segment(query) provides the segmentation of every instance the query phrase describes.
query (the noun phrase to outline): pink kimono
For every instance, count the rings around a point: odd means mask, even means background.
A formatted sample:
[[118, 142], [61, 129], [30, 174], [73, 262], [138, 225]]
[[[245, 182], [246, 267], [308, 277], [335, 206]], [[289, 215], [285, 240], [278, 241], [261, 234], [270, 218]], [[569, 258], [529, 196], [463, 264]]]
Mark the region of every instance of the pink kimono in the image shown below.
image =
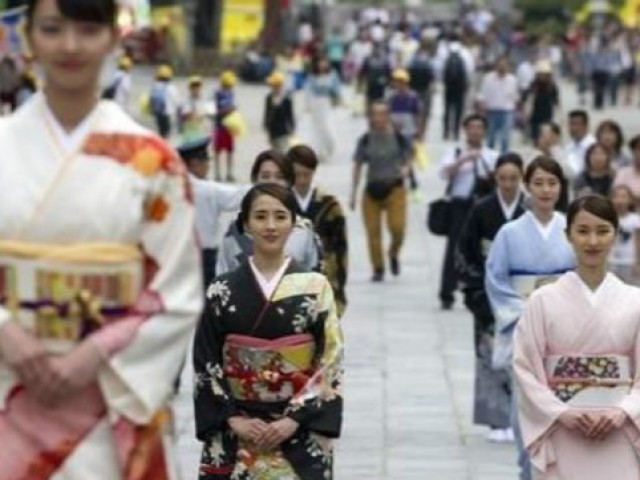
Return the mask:
[[[596, 292], [590, 291], [576, 273], [567, 273], [554, 284], [543, 287], [530, 298], [524, 315], [518, 324], [515, 335], [514, 370], [523, 438], [539, 478], [558, 480], [640, 480], [640, 463], [637, 456], [640, 451], [640, 378], [635, 367], [640, 359], [640, 290], [625, 284], [610, 273]], [[572, 408], [586, 409], [620, 407], [629, 417], [620, 430], [614, 430], [604, 441], [592, 441], [560, 425], [558, 419], [562, 413]]]

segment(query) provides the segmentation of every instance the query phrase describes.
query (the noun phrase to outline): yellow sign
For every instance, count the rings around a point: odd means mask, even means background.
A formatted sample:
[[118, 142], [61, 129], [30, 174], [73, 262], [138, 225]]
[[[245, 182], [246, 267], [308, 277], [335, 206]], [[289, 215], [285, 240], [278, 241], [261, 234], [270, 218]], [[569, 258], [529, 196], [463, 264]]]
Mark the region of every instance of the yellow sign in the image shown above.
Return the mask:
[[265, 0], [225, 0], [222, 20], [221, 43], [221, 50], [225, 53], [231, 52], [240, 47], [244, 46], [258, 38], [263, 27], [265, 11]]

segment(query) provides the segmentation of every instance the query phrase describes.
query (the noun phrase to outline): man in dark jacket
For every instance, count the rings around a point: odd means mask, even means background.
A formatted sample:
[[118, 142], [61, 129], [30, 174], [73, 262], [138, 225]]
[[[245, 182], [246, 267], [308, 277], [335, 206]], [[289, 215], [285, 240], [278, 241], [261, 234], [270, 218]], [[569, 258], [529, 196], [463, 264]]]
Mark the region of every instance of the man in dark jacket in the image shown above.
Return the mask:
[[275, 72], [268, 78], [267, 82], [271, 88], [271, 90], [266, 99], [264, 119], [264, 128], [268, 135], [270, 143], [272, 148], [285, 154], [290, 145], [290, 138], [295, 129], [295, 119], [292, 99], [284, 89], [285, 77], [281, 72]]

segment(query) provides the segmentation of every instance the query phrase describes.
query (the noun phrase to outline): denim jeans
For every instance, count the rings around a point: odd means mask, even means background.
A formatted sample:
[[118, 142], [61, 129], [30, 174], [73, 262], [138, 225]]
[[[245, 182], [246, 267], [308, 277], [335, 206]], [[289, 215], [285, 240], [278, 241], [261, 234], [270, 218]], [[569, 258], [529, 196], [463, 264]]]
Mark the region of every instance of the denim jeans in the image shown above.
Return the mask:
[[499, 147], [501, 153], [507, 152], [509, 148], [510, 138], [514, 122], [514, 112], [507, 110], [489, 110], [487, 115], [488, 125], [488, 143], [490, 148], [494, 148]]

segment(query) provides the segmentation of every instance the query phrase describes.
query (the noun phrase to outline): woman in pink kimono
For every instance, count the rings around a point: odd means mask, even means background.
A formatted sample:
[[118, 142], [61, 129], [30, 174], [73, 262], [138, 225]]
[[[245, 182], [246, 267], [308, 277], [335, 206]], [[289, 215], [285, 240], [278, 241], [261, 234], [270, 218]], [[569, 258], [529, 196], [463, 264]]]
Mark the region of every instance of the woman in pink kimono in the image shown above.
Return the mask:
[[640, 480], [640, 432], [640, 375], [637, 367], [640, 363], [640, 289], [625, 284], [607, 270], [607, 257], [614, 244], [618, 228], [618, 218], [611, 202], [603, 197], [588, 196], [575, 201], [569, 209], [567, 233], [578, 260], [578, 269], [561, 277], [556, 283], [542, 287], [533, 294], [517, 327], [515, 337], [514, 368], [522, 434], [538, 478], [552, 480]]
[[27, 2], [27, 36], [44, 74], [45, 87], [11, 116], [0, 120], [0, 353], [0, 480], [175, 480], [175, 461], [171, 454], [172, 415], [170, 408], [174, 381], [179, 372], [202, 301], [200, 255], [193, 230], [194, 210], [185, 172], [178, 156], [158, 137], [136, 124], [114, 101], [99, 101], [99, 72], [117, 40], [115, 0], [31, 0]]

